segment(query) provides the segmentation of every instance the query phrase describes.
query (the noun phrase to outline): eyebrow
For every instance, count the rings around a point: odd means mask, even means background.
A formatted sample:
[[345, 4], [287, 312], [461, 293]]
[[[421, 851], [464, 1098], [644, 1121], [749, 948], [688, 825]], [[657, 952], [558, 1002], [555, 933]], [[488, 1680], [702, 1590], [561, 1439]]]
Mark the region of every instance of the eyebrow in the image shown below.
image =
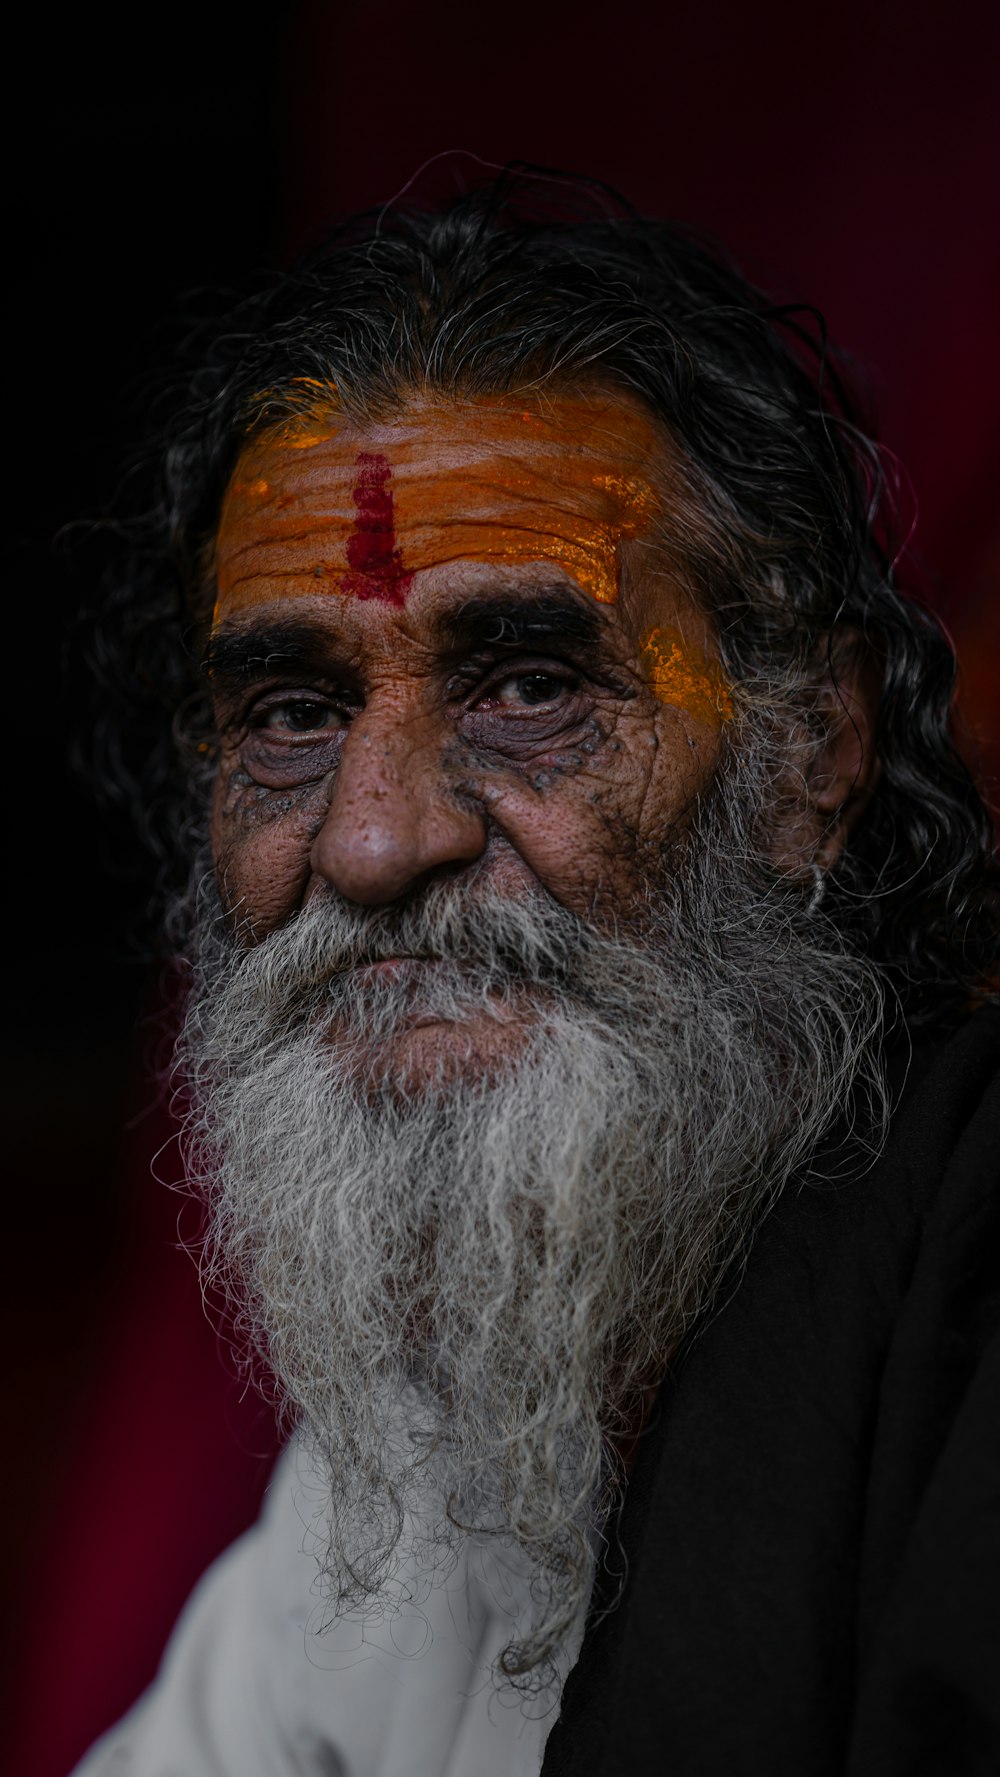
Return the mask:
[[522, 592], [491, 592], [469, 597], [455, 610], [442, 613], [434, 624], [439, 636], [454, 647], [487, 646], [519, 646], [536, 639], [556, 637], [591, 650], [596, 648], [602, 637], [604, 626], [599, 614], [582, 603], [582, 596], [560, 586], [530, 594]]
[[266, 677], [279, 665], [310, 666], [319, 663], [329, 655], [329, 638], [322, 628], [299, 619], [276, 622], [249, 628], [224, 626], [210, 638], [202, 663], [202, 669], [212, 682], [250, 683]]
[[[604, 628], [600, 615], [582, 603], [583, 596], [559, 585], [532, 593], [499, 591], [470, 596], [457, 609], [439, 614], [434, 626], [439, 639], [454, 649], [494, 646], [515, 647], [555, 637], [590, 653], [598, 648]], [[264, 679], [282, 666], [316, 670], [329, 665], [331, 639], [327, 629], [300, 617], [251, 626], [223, 625], [208, 641], [201, 668], [214, 685], [248, 685]]]

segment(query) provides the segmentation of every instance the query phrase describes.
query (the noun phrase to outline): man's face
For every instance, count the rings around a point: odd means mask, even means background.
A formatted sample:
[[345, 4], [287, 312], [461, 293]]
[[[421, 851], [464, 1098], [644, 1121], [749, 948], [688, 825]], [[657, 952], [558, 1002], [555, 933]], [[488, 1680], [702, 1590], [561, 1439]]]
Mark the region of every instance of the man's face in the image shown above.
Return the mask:
[[760, 808], [774, 753], [770, 722], [753, 748], [753, 706], [721, 759], [731, 702], [706, 621], [665, 563], [684, 511], [667, 444], [637, 405], [597, 393], [530, 404], [413, 402], [392, 422], [362, 427], [308, 413], [247, 447], [228, 492], [217, 540], [218, 604], [210, 654], [222, 749], [213, 819], [217, 876], [230, 928], [209, 895], [201, 900], [192, 999], [179, 1052], [190, 1103], [186, 1150], [213, 1206], [211, 1263], [230, 1276], [288, 1399], [329, 1469], [329, 1566], [340, 1600], [388, 1607], [401, 1537], [420, 1573], [474, 1526], [502, 1534], [531, 1575], [532, 1621], [519, 1627], [521, 1670], [540, 1667], [585, 1603], [618, 1438], [758, 1213], [825, 1128], [874, 1053], [879, 988], [794, 881], [774, 884]]
[[[597, 392], [528, 401], [413, 401], [396, 419], [362, 428], [336, 416], [305, 415], [249, 445], [231, 481], [217, 540], [218, 603], [210, 656], [222, 752], [213, 815], [214, 852], [223, 899], [249, 944], [257, 941], [329, 892], [360, 907], [388, 908], [444, 876], [471, 878], [513, 900], [543, 893], [599, 930], [640, 930], [651, 874], [716, 769], [729, 703], [708, 623], [665, 564], [658, 540], [671, 523], [671, 467], [667, 444], [637, 403]], [[456, 1053], [491, 1052], [517, 1042], [513, 1024], [483, 1015], [479, 1030], [416, 1017], [397, 1033], [385, 1065], [416, 1078]], [[402, 959], [357, 971], [412, 974], [418, 1010], [420, 975], [432, 962]]]

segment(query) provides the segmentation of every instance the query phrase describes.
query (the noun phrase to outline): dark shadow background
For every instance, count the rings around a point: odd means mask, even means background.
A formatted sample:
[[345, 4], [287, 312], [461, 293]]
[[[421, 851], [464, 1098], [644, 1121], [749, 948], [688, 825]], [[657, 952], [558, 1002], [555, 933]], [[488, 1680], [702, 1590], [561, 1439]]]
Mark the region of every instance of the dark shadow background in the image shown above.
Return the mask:
[[[3, 1252], [7, 1422], [11, 1435], [0, 1500], [0, 1560], [6, 1579], [8, 1767], [29, 1777], [63, 1777], [83, 1748], [149, 1681], [176, 1610], [211, 1556], [253, 1517], [277, 1435], [268, 1410], [242, 1394], [230, 1358], [202, 1315], [191, 1261], [176, 1249], [181, 1202], [154, 1179], [151, 1166], [171, 1129], [150, 1078], [155, 1055], [165, 1052], [157, 979], [133, 952], [131, 933], [149, 887], [65, 765], [68, 733], [82, 708], [82, 687], [60, 674], [60, 646], [89, 578], [89, 547], [52, 541], [70, 522], [99, 515], [132, 439], [142, 435], [138, 380], [165, 347], [167, 317], [199, 286], [238, 285], [256, 267], [285, 259], [343, 212], [396, 195], [427, 158], [457, 150], [424, 170], [420, 192], [444, 196], [511, 157], [588, 172], [622, 189], [641, 210], [675, 216], [720, 234], [754, 277], [783, 297], [815, 300], [835, 335], [867, 370], [887, 440], [912, 480], [919, 521], [907, 571], [953, 630], [962, 666], [962, 708], [969, 732], [994, 783], [1000, 777], [1000, 254], [995, 220], [1000, 12], [968, 3], [806, 7], [776, 0], [599, 6], [593, 0], [512, 0], [502, 11], [398, 0], [135, 14], [135, 35], [27, 20], [22, 59], [10, 81], [7, 238], [12, 250], [8, 333], [8, 650], [19, 693], [6, 733], [12, 904], [5, 931], [20, 990], [3, 1075], [12, 1156]], [[166, 1178], [178, 1167], [168, 1144], [155, 1163]]]

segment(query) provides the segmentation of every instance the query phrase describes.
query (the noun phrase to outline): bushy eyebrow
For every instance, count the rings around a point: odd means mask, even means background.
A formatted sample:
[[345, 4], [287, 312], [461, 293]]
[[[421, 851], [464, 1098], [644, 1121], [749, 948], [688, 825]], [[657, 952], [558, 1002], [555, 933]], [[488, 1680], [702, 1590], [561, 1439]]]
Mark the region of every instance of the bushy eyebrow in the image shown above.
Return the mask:
[[604, 626], [598, 613], [583, 602], [583, 596], [560, 587], [532, 592], [485, 592], [466, 599], [454, 610], [441, 612], [434, 626], [441, 640], [456, 649], [490, 646], [523, 646], [532, 642], [557, 639], [593, 652], [602, 639]]
[[[530, 593], [494, 591], [468, 597], [457, 608], [438, 614], [433, 627], [440, 645], [460, 653], [489, 647], [514, 648], [556, 642], [568, 644], [584, 655], [596, 653], [604, 628], [600, 615], [583, 602], [584, 595], [559, 587]], [[330, 669], [331, 639], [328, 627], [299, 617], [253, 625], [225, 624], [211, 636], [201, 665], [216, 690], [244, 688], [279, 671], [293, 669], [316, 673]]]
[[213, 683], [249, 683], [265, 678], [281, 666], [314, 667], [329, 658], [329, 636], [321, 626], [298, 619], [273, 622], [260, 626], [224, 626], [211, 637], [202, 662], [203, 670]]

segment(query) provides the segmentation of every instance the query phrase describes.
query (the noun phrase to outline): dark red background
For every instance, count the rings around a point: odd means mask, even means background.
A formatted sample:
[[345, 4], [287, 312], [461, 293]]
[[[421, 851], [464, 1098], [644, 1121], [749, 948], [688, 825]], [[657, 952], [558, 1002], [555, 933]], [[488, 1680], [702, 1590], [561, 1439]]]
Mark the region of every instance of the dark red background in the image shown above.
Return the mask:
[[[520, 0], [501, 8], [354, 2], [235, 13], [227, 24], [164, 17], [146, 39], [38, 36], [24, 78], [26, 106], [8, 152], [19, 268], [8, 357], [24, 484], [10, 498], [15, 604], [28, 638], [17, 654], [27, 713], [16, 719], [9, 822], [19, 843], [13, 882], [27, 992], [6, 1074], [17, 1168], [5, 1250], [13, 1448], [7, 1460], [0, 1549], [9, 1584], [11, 1768], [32, 1777], [63, 1777], [76, 1756], [150, 1678], [174, 1614], [205, 1563], [253, 1517], [276, 1441], [270, 1413], [244, 1394], [201, 1310], [192, 1266], [175, 1244], [180, 1201], [152, 1177], [151, 1159], [171, 1132], [149, 1084], [150, 1032], [134, 1037], [136, 1011], [156, 990], [130, 958], [125, 930], [146, 889], [142, 874], [112, 874], [89, 803], [64, 772], [65, 729], [76, 705], [56, 674], [55, 633], [81, 591], [46, 544], [56, 525], [107, 500], [123, 446], [142, 421], [129, 381], [157, 349], [156, 321], [194, 284], [227, 282], [304, 244], [342, 211], [391, 199], [432, 155], [419, 188], [444, 195], [509, 157], [591, 173], [621, 188], [638, 207], [715, 230], [778, 295], [818, 302], [836, 336], [871, 374], [885, 440], [907, 468], [919, 509], [914, 568], [959, 645], [963, 711], [994, 782], [1000, 773], [1000, 520], [995, 492], [1000, 464], [1000, 259], [996, 226], [1000, 12], [986, 6], [723, 4], [604, 5]], [[155, 1171], [177, 1176], [169, 1144]]]

